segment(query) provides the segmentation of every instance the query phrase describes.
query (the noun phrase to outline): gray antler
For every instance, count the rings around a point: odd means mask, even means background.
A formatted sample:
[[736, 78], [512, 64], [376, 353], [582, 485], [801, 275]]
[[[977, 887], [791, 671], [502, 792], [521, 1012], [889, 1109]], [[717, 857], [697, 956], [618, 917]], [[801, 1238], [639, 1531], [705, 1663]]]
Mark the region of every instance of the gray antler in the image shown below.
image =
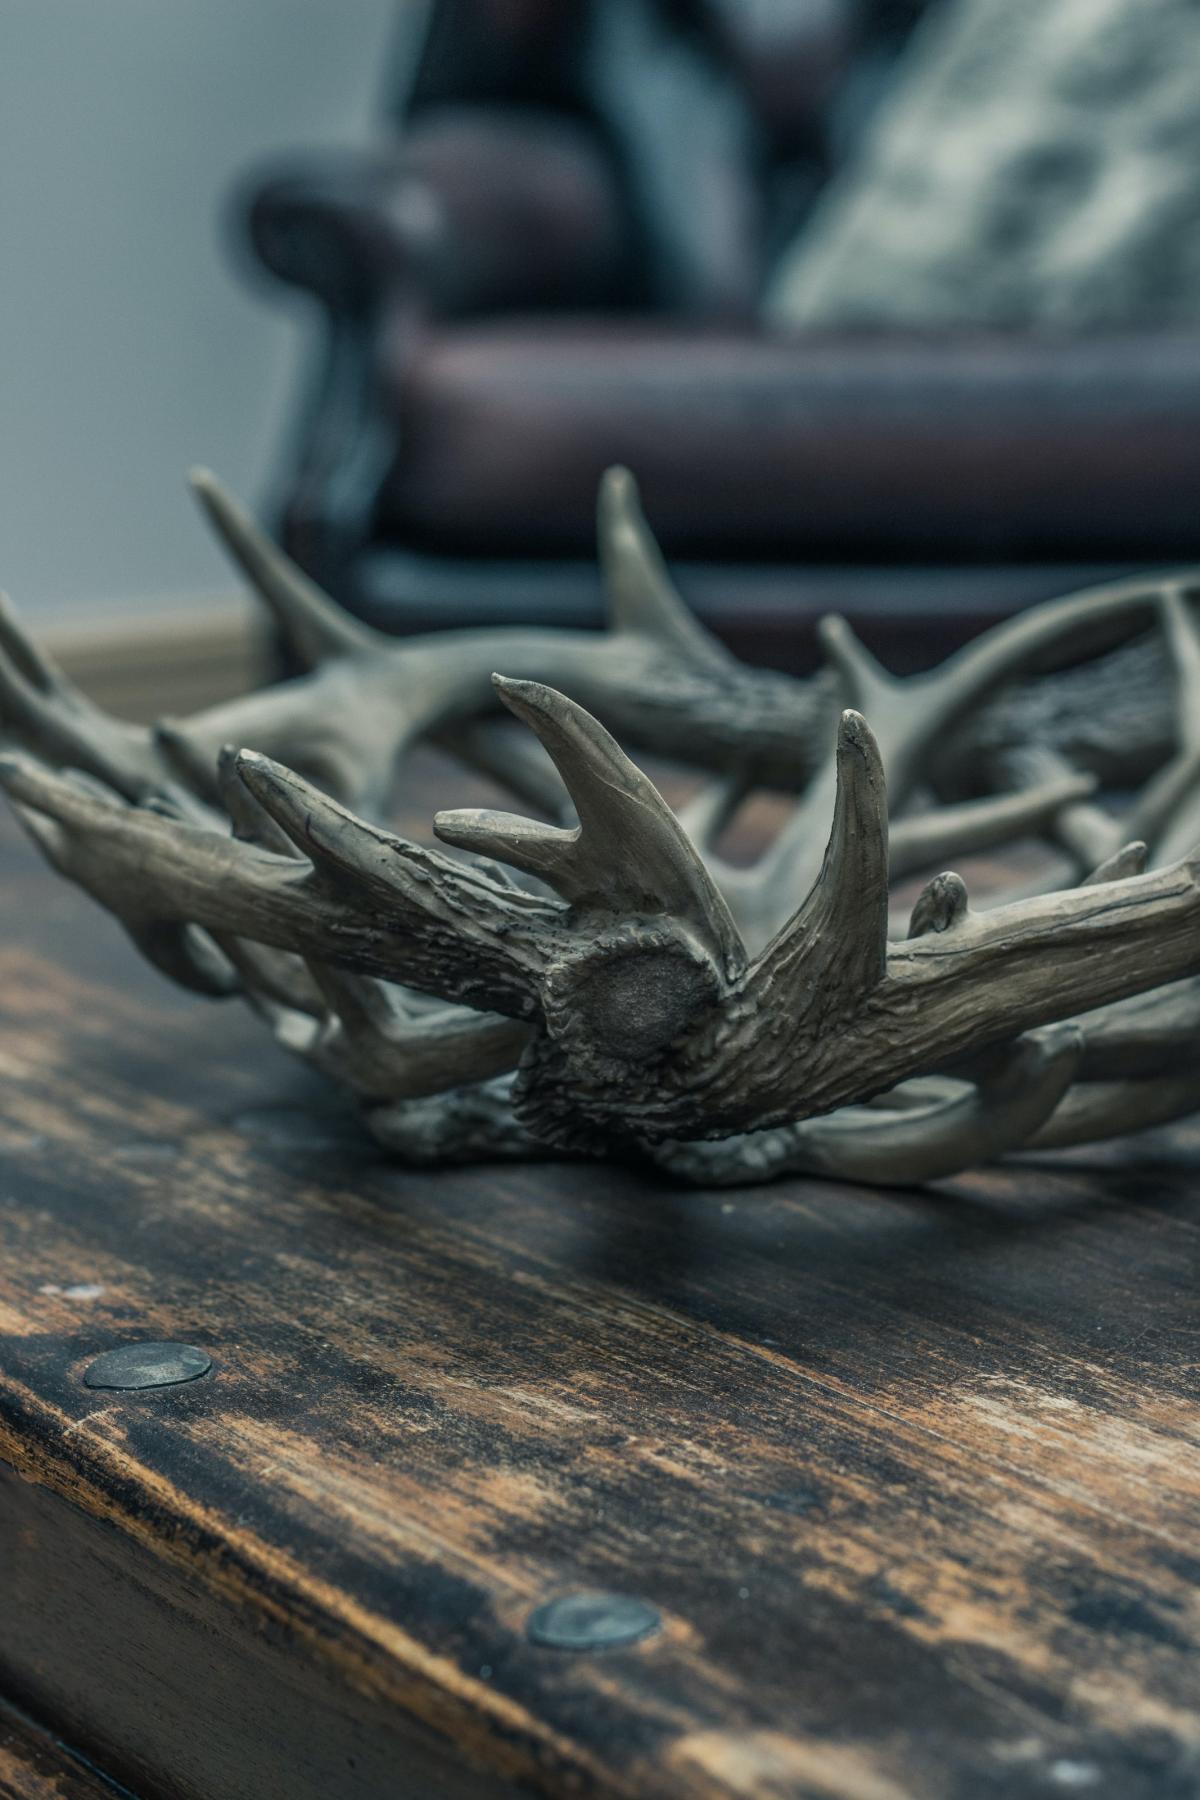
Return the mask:
[[[391, 641], [351, 620], [284, 557], [209, 475], [196, 479], [202, 502], [301, 669], [300, 677], [188, 720], [130, 727], [90, 706], [29, 642], [9, 611], [0, 615], [0, 727], [22, 754], [2, 759], [0, 777], [44, 854], [120, 918], [139, 949], [170, 977], [204, 993], [247, 998], [279, 1041], [359, 1096], [377, 1138], [415, 1160], [564, 1153], [635, 1155], [707, 1183], [757, 1179], [784, 1168], [887, 1181], [931, 1180], [980, 1157], [1067, 1143], [1175, 1117], [1200, 1103], [1188, 1066], [1200, 1024], [1200, 863], [1183, 852], [1200, 833], [1200, 652], [1189, 574], [1119, 584], [1030, 610], [922, 677], [891, 677], [837, 620], [821, 634], [831, 668], [809, 682], [741, 667], [686, 611], [642, 517], [631, 477], [613, 470], [600, 493], [599, 532], [611, 627], [601, 634], [510, 629]], [[1033, 831], [1068, 846], [1081, 884], [976, 910], [959, 875], [937, 874], [914, 903], [908, 937], [888, 941], [889, 879]], [[493, 811], [441, 812], [435, 829], [465, 860], [399, 837], [381, 823], [402, 757], [423, 736], [447, 743], [549, 819]], [[715, 841], [743, 797], [764, 780], [800, 791], [790, 820], [755, 866], [739, 871], [715, 854]], [[1174, 691], [1174, 736], [1156, 719], [1097, 738], [1086, 711], [1159, 669]], [[607, 730], [716, 774], [681, 818]], [[1097, 776], [1144, 785], [1130, 807], [1093, 795]], [[496, 697], [541, 743], [523, 746], [495, 718]], [[1099, 654], [1076, 673], [1039, 676], [1044, 659]], [[1048, 692], [1071, 696], [1067, 724], [1044, 701]]]
[[569, 830], [489, 811], [439, 812], [433, 824], [438, 835], [447, 842], [498, 859], [539, 878], [575, 907], [617, 916], [667, 915], [692, 928], [731, 976], [745, 965], [744, 951], [726, 905], [676, 817], [653, 786], [597, 721], [565, 696], [541, 684], [495, 677], [495, 684], [505, 704], [533, 730], [552, 758], [578, 814], [579, 826]]

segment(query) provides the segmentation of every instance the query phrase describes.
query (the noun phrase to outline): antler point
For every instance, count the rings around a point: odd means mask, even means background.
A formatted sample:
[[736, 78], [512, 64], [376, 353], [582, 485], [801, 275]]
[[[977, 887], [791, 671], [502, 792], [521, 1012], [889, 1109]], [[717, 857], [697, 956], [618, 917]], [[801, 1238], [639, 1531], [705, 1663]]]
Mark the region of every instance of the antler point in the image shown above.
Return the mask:
[[840, 714], [838, 735], [839, 751], [855, 751], [875, 761], [879, 758], [878, 746], [873, 732], [865, 716], [856, 709], [847, 708]]
[[912, 908], [908, 937], [914, 939], [933, 933], [942, 934], [961, 924], [969, 910], [969, 897], [967, 887], [961, 876], [952, 870], [936, 875], [920, 893]]

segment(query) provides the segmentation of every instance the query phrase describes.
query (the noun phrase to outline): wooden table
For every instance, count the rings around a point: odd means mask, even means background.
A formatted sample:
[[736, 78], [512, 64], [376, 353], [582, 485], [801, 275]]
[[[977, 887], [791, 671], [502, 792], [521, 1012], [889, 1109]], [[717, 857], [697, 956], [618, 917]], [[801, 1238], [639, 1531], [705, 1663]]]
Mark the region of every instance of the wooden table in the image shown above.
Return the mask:
[[[961, 1179], [933, 1191], [879, 1192], [799, 1180], [762, 1191], [691, 1195], [600, 1166], [414, 1174], [385, 1163], [321, 1085], [272, 1050], [249, 1016], [171, 992], [83, 897], [48, 877], [6, 825], [0, 855], [5, 910], [0, 1055], [0, 1688], [25, 1715], [0, 1741], [0, 1794], [90, 1797], [109, 1790], [68, 1755], [54, 1772], [55, 1736], [145, 1800], [400, 1800], [500, 1794], [988, 1800], [990, 1796], [1189, 1797], [1200, 1793], [1198, 1141], [1195, 1130]], [[592, 1589], [647, 1603], [661, 1627], [626, 1648], [573, 1652], [529, 1641], [529, 1615], [548, 1600]], [[89, 1390], [81, 1374], [99, 1352], [142, 1338], [186, 1340], [213, 1356], [213, 1373], [186, 1385], [132, 1393]]]

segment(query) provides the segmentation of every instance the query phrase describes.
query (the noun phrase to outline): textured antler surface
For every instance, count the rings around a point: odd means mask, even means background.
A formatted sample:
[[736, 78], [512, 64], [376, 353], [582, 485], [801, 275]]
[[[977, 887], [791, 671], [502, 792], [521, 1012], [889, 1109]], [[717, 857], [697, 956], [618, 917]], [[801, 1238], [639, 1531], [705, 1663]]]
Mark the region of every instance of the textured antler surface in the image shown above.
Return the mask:
[[[808, 681], [742, 667], [693, 620], [673, 588], [625, 473], [612, 471], [601, 489], [600, 548], [611, 622], [604, 634], [508, 628], [393, 641], [353, 621], [297, 571], [207, 474], [195, 479], [200, 500], [303, 672], [295, 678], [195, 717], [141, 728], [108, 718], [76, 693], [27, 640], [10, 610], [0, 616], [0, 719], [10, 746], [0, 776], [24, 823], [53, 865], [105, 905], [164, 974], [204, 994], [247, 999], [279, 1042], [355, 1094], [380, 1142], [416, 1162], [563, 1153], [639, 1156], [686, 1180], [724, 1184], [796, 1169], [901, 1183], [934, 1179], [983, 1158], [1160, 1123], [1200, 1104], [1190, 1064], [1200, 1017], [1200, 811], [1200, 654], [1192, 573], [1121, 583], [1030, 610], [927, 674], [900, 680], [880, 668], [840, 620], [822, 628], [827, 667]], [[421, 738], [443, 743], [541, 813], [447, 810], [434, 823], [449, 852], [398, 837], [385, 822], [406, 751]], [[957, 856], [1033, 834], [1045, 837], [1079, 884], [976, 911], [958, 874], [935, 873], [897, 929], [888, 884]], [[763, 784], [792, 794], [790, 817], [750, 868], [717, 853], [742, 799]], [[678, 815], [618, 740], [691, 764], [705, 783]]]

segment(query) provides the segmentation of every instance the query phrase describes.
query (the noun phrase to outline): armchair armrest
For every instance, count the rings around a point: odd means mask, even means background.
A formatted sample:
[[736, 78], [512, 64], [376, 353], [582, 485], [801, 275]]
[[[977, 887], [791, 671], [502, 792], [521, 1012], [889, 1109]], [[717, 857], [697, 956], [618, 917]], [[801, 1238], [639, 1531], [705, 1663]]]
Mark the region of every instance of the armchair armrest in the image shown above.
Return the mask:
[[315, 293], [336, 314], [364, 314], [399, 296], [441, 316], [518, 306], [591, 305], [613, 301], [624, 287], [628, 265], [625, 210], [613, 168], [600, 145], [582, 126], [548, 116], [474, 107], [439, 110], [422, 117], [393, 149], [382, 153], [323, 157], [273, 175], [257, 190], [250, 209], [250, 238], [260, 259], [277, 278]]

